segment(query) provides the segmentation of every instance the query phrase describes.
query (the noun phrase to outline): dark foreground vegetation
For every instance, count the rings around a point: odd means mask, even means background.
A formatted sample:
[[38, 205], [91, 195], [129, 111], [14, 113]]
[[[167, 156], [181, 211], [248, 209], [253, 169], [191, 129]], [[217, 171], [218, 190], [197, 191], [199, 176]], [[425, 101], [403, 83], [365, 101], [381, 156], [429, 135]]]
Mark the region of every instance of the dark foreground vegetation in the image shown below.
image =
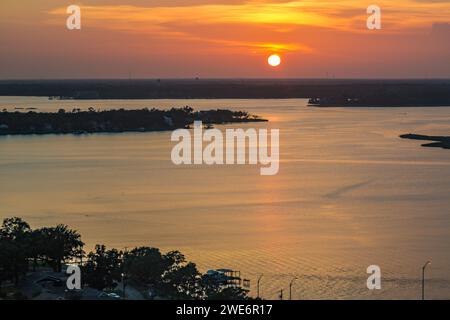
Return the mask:
[[167, 79], [151, 79], [147, 80], [76, 80], [0, 81], [0, 96], [42, 96], [60, 99], [189, 99], [193, 98], [216, 99], [220, 98], [231, 99], [301, 98], [312, 98], [316, 105], [329, 106], [450, 106], [450, 80], [381, 80], [337, 79], [191, 79], [171, 80]]
[[[51, 268], [53, 275], [62, 272], [66, 263], [75, 263], [81, 266], [83, 287], [93, 291], [103, 293], [94, 295], [97, 298], [106, 292], [120, 291], [119, 286], [125, 290], [125, 285], [131, 288], [141, 296], [148, 299], [247, 299], [247, 291], [238, 286], [231, 286], [215, 276], [210, 274], [201, 274], [194, 263], [186, 261], [185, 257], [178, 250], [162, 254], [159, 249], [150, 247], [140, 247], [125, 251], [114, 249], [108, 249], [103, 245], [97, 245], [93, 251], [86, 254], [80, 234], [64, 225], [59, 225], [55, 227], [48, 227], [32, 230], [26, 222], [19, 218], [9, 218], [4, 220], [0, 230], [0, 299], [25, 299], [30, 297], [24, 294], [21, 290], [34, 285], [37, 281], [27, 283], [27, 277], [46, 269]], [[57, 282], [55, 276], [47, 276], [46, 281], [50, 280]], [[60, 286], [66, 286], [64, 281]]]
[[400, 136], [401, 138], [406, 139], [420, 140], [427, 141], [432, 141], [434, 142], [422, 144], [423, 147], [434, 147], [446, 149], [450, 149], [450, 137], [444, 136], [432, 136], [413, 134], [405, 134]]
[[118, 110], [96, 111], [91, 107], [87, 112], [76, 108], [70, 112], [61, 109], [56, 113], [44, 113], [31, 111], [27, 112], [10, 112], [3, 110], [0, 114], [0, 135], [27, 134], [60, 134], [75, 133], [73, 134], [108, 132], [154, 131], [169, 130], [188, 127], [196, 120], [200, 120], [205, 124], [218, 124], [242, 122], [267, 121], [241, 111], [219, 110], [195, 111], [190, 107], [183, 108], [173, 108], [169, 110], [148, 109], [136, 110], [128, 110], [122, 109]]

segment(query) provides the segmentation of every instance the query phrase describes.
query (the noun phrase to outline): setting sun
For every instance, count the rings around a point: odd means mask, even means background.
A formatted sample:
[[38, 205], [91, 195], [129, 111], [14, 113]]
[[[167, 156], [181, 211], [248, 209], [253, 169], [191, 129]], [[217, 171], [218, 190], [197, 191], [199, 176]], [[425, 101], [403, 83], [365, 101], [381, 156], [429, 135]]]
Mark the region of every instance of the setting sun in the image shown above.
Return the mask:
[[281, 60], [280, 56], [279, 56], [275, 54], [273, 55], [271, 55], [268, 59], [268, 64], [273, 67], [276, 67], [280, 65], [281, 61]]

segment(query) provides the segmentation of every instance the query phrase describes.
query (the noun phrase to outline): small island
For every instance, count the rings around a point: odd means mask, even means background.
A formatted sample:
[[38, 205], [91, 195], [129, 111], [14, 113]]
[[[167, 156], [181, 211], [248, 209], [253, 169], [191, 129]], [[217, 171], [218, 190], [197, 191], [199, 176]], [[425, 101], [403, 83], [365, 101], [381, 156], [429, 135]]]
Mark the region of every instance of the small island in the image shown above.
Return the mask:
[[86, 112], [75, 108], [70, 113], [61, 108], [58, 112], [37, 112], [33, 111], [25, 112], [9, 112], [5, 110], [0, 113], [0, 135], [56, 134], [79, 134], [102, 133], [142, 132], [172, 130], [180, 128], [187, 128], [195, 121], [201, 121], [209, 127], [215, 124], [254, 122], [268, 121], [255, 115], [251, 115], [244, 111], [233, 111], [221, 109], [202, 111], [195, 111], [189, 106], [181, 108], [173, 108], [169, 110], [152, 109], [128, 110], [123, 109], [98, 111], [90, 107]]
[[430, 141], [434, 141], [431, 143], [427, 143], [421, 145], [424, 147], [433, 147], [446, 149], [450, 149], [450, 137], [446, 136], [431, 136], [415, 134], [403, 134], [405, 135], [400, 135], [400, 138], [407, 139], [419, 140]]

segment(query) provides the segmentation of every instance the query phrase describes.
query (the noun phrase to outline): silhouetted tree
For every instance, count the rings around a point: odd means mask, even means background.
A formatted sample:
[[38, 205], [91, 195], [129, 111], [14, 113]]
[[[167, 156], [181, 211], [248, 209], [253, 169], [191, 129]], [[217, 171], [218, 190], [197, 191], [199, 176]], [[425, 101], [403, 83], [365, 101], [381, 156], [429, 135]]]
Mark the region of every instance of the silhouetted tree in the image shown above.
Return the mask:
[[29, 253], [30, 243], [29, 239], [31, 230], [30, 226], [20, 218], [15, 217], [4, 219], [0, 233], [0, 267], [3, 280], [8, 279], [13, 279], [16, 284], [19, 282], [20, 275], [25, 273], [28, 268], [28, 263], [27, 258]]
[[41, 233], [40, 230], [32, 230], [29, 237], [30, 244], [29, 249], [27, 254], [28, 258], [32, 260], [32, 263], [33, 271], [35, 271], [38, 265], [38, 261], [43, 258], [46, 248], [46, 242]]
[[62, 268], [62, 263], [76, 258], [80, 258], [84, 255], [83, 248], [84, 244], [81, 240], [81, 236], [77, 231], [69, 229], [66, 225], [59, 225], [51, 228], [46, 227], [38, 230], [39, 236], [45, 243], [42, 254], [44, 258], [49, 264], [55, 272], [61, 272]]
[[202, 289], [200, 285], [201, 276], [194, 263], [188, 262], [190, 263], [183, 263], [182, 265], [178, 265], [176, 268], [172, 268], [167, 272], [163, 276], [161, 288], [164, 297], [171, 299], [200, 299], [202, 296]]
[[127, 278], [133, 281], [150, 286], [156, 286], [160, 284], [162, 275], [167, 269], [169, 265], [167, 261], [163, 257], [160, 252], [159, 249], [147, 247], [140, 247], [132, 250], [132, 251], [124, 253], [124, 271], [126, 274]]
[[122, 266], [122, 252], [115, 249], [107, 250], [104, 245], [96, 245], [95, 251], [88, 254], [86, 263], [83, 267], [83, 281], [90, 286], [100, 290], [107, 288], [113, 288], [115, 283], [121, 280]]

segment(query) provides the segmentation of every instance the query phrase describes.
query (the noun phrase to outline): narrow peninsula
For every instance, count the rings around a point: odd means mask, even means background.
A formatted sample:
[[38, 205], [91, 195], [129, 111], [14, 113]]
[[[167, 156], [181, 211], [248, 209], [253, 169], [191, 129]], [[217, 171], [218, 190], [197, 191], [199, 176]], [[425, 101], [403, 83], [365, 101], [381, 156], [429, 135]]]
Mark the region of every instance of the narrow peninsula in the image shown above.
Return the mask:
[[405, 135], [400, 135], [400, 138], [407, 139], [419, 140], [428, 141], [434, 141], [430, 143], [428, 143], [422, 144], [423, 147], [433, 147], [446, 149], [450, 149], [450, 136], [431, 136], [415, 134], [403, 134]]
[[86, 111], [74, 108], [70, 113], [61, 108], [58, 112], [37, 112], [33, 111], [25, 112], [9, 112], [5, 110], [0, 113], [0, 135], [56, 134], [78, 134], [101, 133], [140, 132], [172, 130], [180, 128], [187, 128], [195, 121], [201, 121], [208, 126], [216, 124], [253, 122], [268, 121], [244, 111], [235, 111], [220, 109], [215, 110], [197, 111], [190, 107], [183, 107], [166, 110], [154, 109], [127, 110], [123, 109], [115, 110], [97, 111], [92, 108]]

